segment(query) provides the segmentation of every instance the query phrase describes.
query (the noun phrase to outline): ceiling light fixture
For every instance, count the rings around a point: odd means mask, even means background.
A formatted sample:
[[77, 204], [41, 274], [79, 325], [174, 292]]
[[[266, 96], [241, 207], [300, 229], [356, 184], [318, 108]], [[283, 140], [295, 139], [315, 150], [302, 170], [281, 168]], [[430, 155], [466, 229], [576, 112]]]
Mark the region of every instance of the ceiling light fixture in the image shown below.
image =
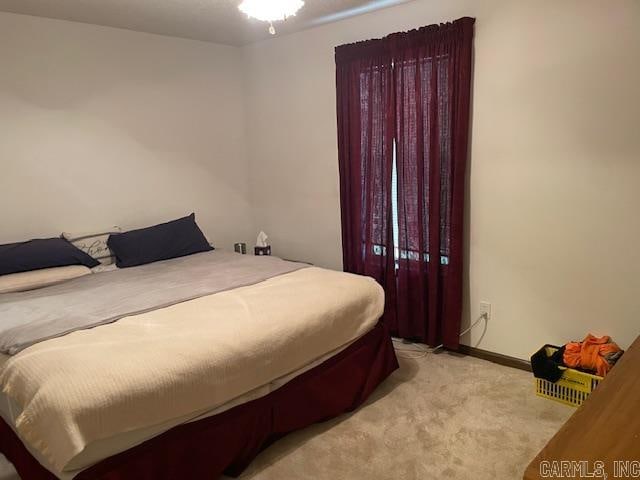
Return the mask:
[[289, 17], [295, 15], [302, 6], [304, 6], [304, 1], [300, 0], [244, 0], [239, 6], [240, 10], [247, 15], [261, 21], [269, 22], [269, 33], [275, 35], [276, 31], [273, 25], [273, 21], [284, 21]]

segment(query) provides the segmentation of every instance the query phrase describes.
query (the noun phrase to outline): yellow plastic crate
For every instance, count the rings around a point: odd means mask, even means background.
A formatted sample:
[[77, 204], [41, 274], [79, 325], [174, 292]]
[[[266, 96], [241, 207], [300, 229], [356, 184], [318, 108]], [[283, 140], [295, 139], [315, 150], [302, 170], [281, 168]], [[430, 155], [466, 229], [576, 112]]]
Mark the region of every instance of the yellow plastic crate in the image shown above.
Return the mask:
[[[548, 398], [575, 407], [580, 406], [603, 379], [599, 376], [564, 367], [560, 367], [564, 372], [561, 378], [555, 383], [539, 378], [534, 378], [537, 396]], [[547, 345], [547, 353], [550, 357], [557, 350]]]

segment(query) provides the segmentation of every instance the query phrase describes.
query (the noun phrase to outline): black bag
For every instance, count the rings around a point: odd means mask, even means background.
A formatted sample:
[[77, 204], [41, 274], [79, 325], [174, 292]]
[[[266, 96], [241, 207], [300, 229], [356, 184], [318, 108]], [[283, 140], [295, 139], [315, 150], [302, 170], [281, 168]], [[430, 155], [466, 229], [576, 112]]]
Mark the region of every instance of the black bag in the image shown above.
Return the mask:
[[564, 346], [560, 347], [548, 344], [544, 346], [531, 356], [531, 365], [535, 377], [544, 379], [554, 383], [558, 381], [563, 376], [563, 371], [560, 367], [564, 367], [563, 356], [565, 348]]

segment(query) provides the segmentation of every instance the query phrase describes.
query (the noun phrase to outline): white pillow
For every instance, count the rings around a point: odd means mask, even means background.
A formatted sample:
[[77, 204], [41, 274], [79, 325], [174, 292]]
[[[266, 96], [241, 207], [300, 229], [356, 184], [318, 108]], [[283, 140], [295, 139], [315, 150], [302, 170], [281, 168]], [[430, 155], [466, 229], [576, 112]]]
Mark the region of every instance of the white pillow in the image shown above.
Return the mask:
[[9, 274], [0, 276], [0, 294], [25, 291], [39, 288], [91, 274], [91, 270], [87, 267], [83, 265], [72, 265], [68, 266], [48, 268], [24, 272]]
[[98, 233], [75, 233], [63, 232], [62, 236], [69, 242], [98, 261], [103, 265], [109, 265], [114, 263], [114, 258], [110, 250], [107, 245], [107, 241], [110, 234], [115, 233], [122, 233], [122, 228], [115, 226], [110, 229], [102, 231]]

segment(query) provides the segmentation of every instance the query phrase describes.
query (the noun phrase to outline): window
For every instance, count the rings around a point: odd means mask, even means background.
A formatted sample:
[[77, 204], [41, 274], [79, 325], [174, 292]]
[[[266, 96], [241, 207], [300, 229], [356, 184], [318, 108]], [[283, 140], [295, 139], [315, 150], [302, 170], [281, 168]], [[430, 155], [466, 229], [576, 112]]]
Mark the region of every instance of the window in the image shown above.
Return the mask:
[[[391, 199], [392, 212], [392, 223], [393, 233], [394, 255], [396, 269], [399, 267], [398, 262], [399, 258], [417, 261], [419, 257], [419, 253], [415, 251], [400, 249], [399, 244], [399, 235], [398, 184], [398, 173], [396, 157], [396, 144], [394, 138], [393, 145], [392, 183], [391, 187], [392, 201]], [[386, 253], [386, 248], [382, 245], [375, 244], [373, 247], [374, 254], [381, 255]], [[441, 265], [449, 265], [449, 257], [446, 255], [440, 255], [440, 261]], [[424, 261], [429, 263], [430, 259], [429, 253], [424, 253]]]

